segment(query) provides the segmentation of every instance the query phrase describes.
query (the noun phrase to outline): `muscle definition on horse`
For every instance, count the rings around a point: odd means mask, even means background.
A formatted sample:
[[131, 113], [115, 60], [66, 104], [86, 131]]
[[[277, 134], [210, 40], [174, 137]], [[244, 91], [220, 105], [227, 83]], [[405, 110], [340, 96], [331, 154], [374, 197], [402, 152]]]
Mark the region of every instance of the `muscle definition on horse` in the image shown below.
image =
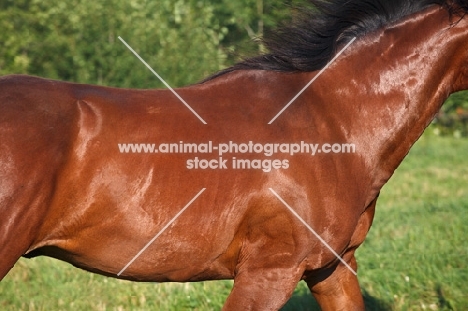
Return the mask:
[[[468, 87], [468, 0], [374, 0], [328, 1], [310, 0], [315, 7], [265, 41], [271, 52], [241, 62], [197, 84], [175, 90], [208, 124], [203, 124], [169, 90], [134, 90], [76, 84], [18, 75], [0, 77], [0, 279], [4, 277], [20, 257], [51, 256], [92, 272], [134, 281], [189, 281], [235, 279], [234, 286], [224, 306], [224, 310], [277, 310], [286, 303], [300, 280], [305, 280], [323, 310], [362, 310], [364, 305], [357, 278], [353, 271], [357, 269], [354, 251], [363, 242], [371, 225], [379, 192], [450, 94]], [[320, 143], [353, 143], [356, 147], [356, 153], [281, 156], [290, 166], [270, 170], [188, 169], [185, 164], [192, 154], [122, 154], [117, 147], [119, 143], [177, 143], [181, 141], [195, 143], [257, 142], [262, 144], [306, 141]], [[355, 41], [271, 125], [267, 123], [355, 36]], [[177, 219], [123, 271], [129, 262], [201, 189], [205, 189]], [[340, 257], [335, 255], [294, 216], [270, 189], [274, 190]], [[244, 154], [251, 161], [259, 155]]]

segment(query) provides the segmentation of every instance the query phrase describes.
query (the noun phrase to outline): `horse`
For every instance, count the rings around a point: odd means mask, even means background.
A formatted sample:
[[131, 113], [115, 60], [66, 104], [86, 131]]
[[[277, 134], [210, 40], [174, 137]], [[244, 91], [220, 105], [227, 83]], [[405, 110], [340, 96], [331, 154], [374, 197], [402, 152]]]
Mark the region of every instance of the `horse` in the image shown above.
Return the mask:
[[[372, 0], [328, 1], [310, 0], [312, 8], [264, 40], [269, 52], [242, 61], [196, 84], [174, 90], [188, 105], [184, 106], [170, 90], [135, 90], [70, 83], [22, 75], [11, 75], [0, 78], [0, 280], [4, 277], [20, 257], [50, 256], [91, 272], [126, 280], [146, 282], [187, 282], [209, 280], [234, 279], [233, 287], [222, 310], [277, 310], [286, 303], [299, 281], [304, 280], [323, 310], [364, 310], [364, 304], [356, 273], [357, 263], [354, 255], [371, 226], [379, 192], [451, 93], [468, 88], [468, 0]], [[355, 147], [342, 153], [344, 145]]]

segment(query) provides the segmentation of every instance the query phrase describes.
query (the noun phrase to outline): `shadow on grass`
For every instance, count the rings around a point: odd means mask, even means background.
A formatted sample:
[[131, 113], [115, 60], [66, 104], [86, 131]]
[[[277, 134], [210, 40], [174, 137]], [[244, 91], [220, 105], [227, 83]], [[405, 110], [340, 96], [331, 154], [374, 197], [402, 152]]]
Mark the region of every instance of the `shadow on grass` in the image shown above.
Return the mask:
[[[285, 311], [319, 311], [321, 310], [315, 300], [309, 292], [304, 290], [296, 290], [291, 298], [285, 306], [280, 310]], [[393, 307], [388, 303], [373, 297], [362, 288], [366, 309], [366, 310], [371, 311], [394, 311]]]

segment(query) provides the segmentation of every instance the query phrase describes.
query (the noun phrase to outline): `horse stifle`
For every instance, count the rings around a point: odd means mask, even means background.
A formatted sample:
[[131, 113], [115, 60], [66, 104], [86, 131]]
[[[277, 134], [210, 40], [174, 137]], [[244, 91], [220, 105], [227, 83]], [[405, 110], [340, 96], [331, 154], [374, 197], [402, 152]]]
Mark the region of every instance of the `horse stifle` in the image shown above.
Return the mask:
[[[134, 281], [179, 282], [234, 279], [234, 286], [224, 306], [224, 310], [277, 310], [286, 303], [300, 280], [305, 280], [323, 310], [364, 310], [364, 305], [356, 274], [355, 250], [363, 242], [372, 222], [378, 193], [450, 94], [468, 87], [468, 0], [370, 0], [332, 1], [310, 0], [315, 9], [305, 12], [294, 24], [280, 30], [266, 42], [270, 52], [241, 62], [197, 84], [175, 90], [208, 124], [203, 123], [168, 90], [134, 90], [67, 83], [20, 75], [0, 77], [0, 280], [4, 277], [20, 257], [51, 256], [92, 272]], [[342, 144], [354, 144], [355, 152], [290, 153], [285, 146], [306, 146], [308, 142], [333, 148]], [[122, 143], [157, 143], [160, 152], [121, 152]], [[209, 146], [239, 146], [229, 157], [205, 151]], [[272, 123], [268, 124], [328, 63], [327, 69]], [[204, 147], [196, 154], [175, 149], [175, 145], [184, 146]], [[278, 150], [272, 157], [262, 152], [267, 146]], [[340, 49], [342, 54], [330, 63]], [[355, 37], [354, 43], [342, 50]]]

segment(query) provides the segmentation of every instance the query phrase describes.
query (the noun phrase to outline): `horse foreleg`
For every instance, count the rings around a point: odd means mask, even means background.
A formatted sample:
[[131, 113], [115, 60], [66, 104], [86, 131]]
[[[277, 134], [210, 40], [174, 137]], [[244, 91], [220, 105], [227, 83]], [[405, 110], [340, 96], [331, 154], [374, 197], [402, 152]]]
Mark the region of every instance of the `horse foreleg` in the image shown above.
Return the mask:
[[234, 280], [234, 285], [230, 294], [223, 307], [223, 311], [234, 310], [279, 310], [288, 300], [291, 296], [300, 278], [299, 269], [271, 268], [266, 269], [260, 269], [243, 271], [237, 274]]
[[304, 249], [307, 244], [307, 239], [301, 239], [304, 231], [295, 231], [303, 228], [295, 226], [289, 219], [290, 215], [281, 205], [279, 211], [272, 208], [261, 209], [261, 207], [256, 207], [253, 214], [247, 214], [248, 226], [239, 228], [242, 243], [234, 270], [234, 286], [224, 305], [223, 310], [279, 310], [290, 298], [297, 284], [301, 279], [306, 268], [306, 263], [303, 259], [304, 254], [296, 251]]
[[[335, 270], [326, 271], [323, 275], [308, 279], [306, 281], [311, 292], [319, 304], [323, 311], [356, 311], [365, 310], [364, 302], [358, 281], [357, 276], [350, 271], [347, 267], [340, 263]], [[355, 271], [357, 266], [353, 255], [352, 259], [348, 262]]]
[[336, 269], [329, 269], [322, 272], [319, 275], [309, 276], [306, 281], [310, 290], [323, 310], [325, 311], [329, 310], [333, 311], [342, 310], [365, 310], [364, 303], [357, 277], [354, 273], [357, 269], [357, 265], [354, 253], [357, 247], [363, 242], [372, 223], [374, 215], [377, 198], [375, 198], [361, 216], [355, 231], [350, 242], [350, 249], [344, 254], [343, 258], [354, 271], [352, 271], [342, 263], [339, 263]]

